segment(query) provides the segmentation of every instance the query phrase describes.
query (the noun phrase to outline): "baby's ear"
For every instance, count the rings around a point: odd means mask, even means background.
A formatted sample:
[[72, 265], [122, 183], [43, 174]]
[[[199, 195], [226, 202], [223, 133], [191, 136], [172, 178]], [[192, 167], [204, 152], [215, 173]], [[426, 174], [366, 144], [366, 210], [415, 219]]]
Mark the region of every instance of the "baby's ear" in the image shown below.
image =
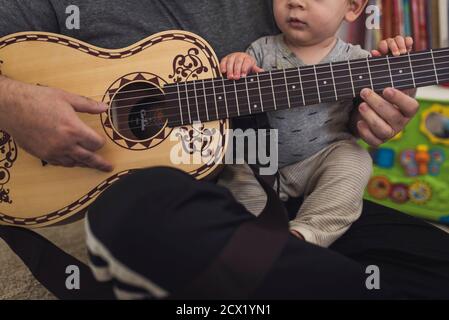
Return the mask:
[[350, 2], [348, 11], [345, 16], [345, 20], [350, 23], [353, 22], [360, 16], [367, 5], [368, 4], [368, 0], [349, 0]]

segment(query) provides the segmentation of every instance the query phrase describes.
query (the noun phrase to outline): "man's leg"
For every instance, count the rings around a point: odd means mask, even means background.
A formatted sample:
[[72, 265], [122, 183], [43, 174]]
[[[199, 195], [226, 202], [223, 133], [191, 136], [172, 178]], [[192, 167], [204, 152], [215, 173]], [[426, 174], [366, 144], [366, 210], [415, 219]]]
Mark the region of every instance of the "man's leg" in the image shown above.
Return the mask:
[[[233, 234], [242, 223], [257, 219], [235, 200], [227, 189], [208, 182], [198, 182], [189, 176], [179, 171], [163, 168], [155, 168], [131, 175], [114, 185], [100, 198], [90, 210], [87, 221], [87, 240], [94, 272], [98, 279], [105, 281], [114, 281], [118, 296], [124, 298], [163, 298], [177, 293], [204, 271], [226, 245]], [[380, 297], [383, 292], [372, 293], [366, 290], [364, 269], [358, 263], [331, 251], [308, 244], [291, 236], [281, 255], [253, 297], [264, 298], [373, 298]]]
[[443, 231], [421, 220], [365, 200], [363, 212], [359, 220], [355, 222], [345, 235], [329, 248], [358, 262], [364, 266], [375, 265], [380, 268], [380, 277], [403, 295], [409, 298], [449, 298], [449, 235]]

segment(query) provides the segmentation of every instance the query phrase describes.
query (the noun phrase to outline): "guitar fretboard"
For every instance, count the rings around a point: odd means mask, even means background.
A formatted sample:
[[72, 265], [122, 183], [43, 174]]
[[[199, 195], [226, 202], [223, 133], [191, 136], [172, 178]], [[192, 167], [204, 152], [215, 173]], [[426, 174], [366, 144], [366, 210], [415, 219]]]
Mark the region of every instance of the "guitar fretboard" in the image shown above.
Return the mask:
[[388, 87], [403, 89], [422, 87], [442, 83], [449, 81], [449, 48], [407, 54], [396, 57], [389, 56], [354, 60], [335, 63], [330, 63], [280, 70], [275, 70], [251, 75], [236, 81], [219, 78], [171, 84], [164, 87], [165, 97], [166, 116], [171, 126], [187, 125], [197, 121], [206, 122], [222, 119], [324, 103], [356, 98], [364, 88], [370, 88], [377, 92], [381, 92]]

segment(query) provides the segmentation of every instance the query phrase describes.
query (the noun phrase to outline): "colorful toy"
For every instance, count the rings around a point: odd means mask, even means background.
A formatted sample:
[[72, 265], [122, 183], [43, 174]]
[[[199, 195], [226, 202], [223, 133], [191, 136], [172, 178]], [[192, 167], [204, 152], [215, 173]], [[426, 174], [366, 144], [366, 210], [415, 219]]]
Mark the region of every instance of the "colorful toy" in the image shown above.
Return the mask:
[[393, 184], [390, 193], [390, 199], [399, 204], [403, 204], [409, 201], [409, 189], [408, 185], [404, 184]]
[[415, 159], [418, 165], [418, 171], [419, 175], [426, 175], [428, 172], [428, 165], [430, 161], [429, 149], [427, 145], [418, 145], [416, 149]]
[[422, 113], [422, 117], [420, 125], [420, 129], [427, 137], [433, 144], [440, 144], [444, 145], [449, 146], [449, 107], [438, 104], [434, 104], [429, 108]]
[[[383, 145], [381, 149], [391, 149], [397, 155], [392, 168], [390, 161], [391, 157], [388, 152], [370, 149], [375, 165], [373, 169], [373, 178], [369, 183], [365, 196], [369, 200], [394, 209], [422, 218], [449, 225], [449, 90], [438, 89], [441, 101], [429, 100], [419, 100], [420, 106], [417, 116], [413, 117], [400, 138], [394, 139]], [[370, 147], [362, 143], [366, 148]]]
[[418, 166], [415, 159], [416, 154], [414, 150], [409, 149], [402, 152], [400, 158], [400, 163], [403, 168], [405, 171], [406, 176], [410, 177], [414, 177], [418, 175]]
[[445, 155], [443, 150], [439, 148], [435, 148], [429, 151], [428, 145], [418, 145], [416, 150], [408, 149], [402, 152], [400, 158], [400, 163], [405, 171], [406, 176], [410, 177], [414, 177], [420, 175], [427, 175], [438, 176], [440, 173], [440, 169], [445, 160]]
[[391, 184], [387, 177], [377, 176], [379, 177], [372, 177], [368, 185], [368, 193], [374, 198], [380, 200], [386, 199], [389, 195], [391, 191]]
[[431, 160], [429, 166], [429, 174], [433, 176], [437, 176], [440, 174], [440, 170], [442, 165], [445, 161], [445, 157], [444, 150], [437, 148], [435, 148], [429, 151]]
[[426, 183], [421, 181], [416, 181], [416, 182], [412, 184], [409, 188], [409, 193], [410, 201], [416, 204], [421, 205], [425, 204], [427, 202], [431, 199], [432, 195], [432, 190], [430, 186]]
[[387, 148], [381, 148], [373, 150], [372, 155], [374, 164], [381, 168], [387, 168], [385, 169], [392, 168], [394, 165], [395, 157], [395, 153], [393, 149]]

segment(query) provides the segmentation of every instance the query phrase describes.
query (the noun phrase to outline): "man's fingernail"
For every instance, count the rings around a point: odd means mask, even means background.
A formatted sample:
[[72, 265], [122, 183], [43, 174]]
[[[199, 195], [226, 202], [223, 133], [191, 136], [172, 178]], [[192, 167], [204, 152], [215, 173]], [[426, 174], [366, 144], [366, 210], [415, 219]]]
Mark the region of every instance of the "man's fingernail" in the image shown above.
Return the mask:
[[360, 111], [364, 112], [368, 110], [366, 109], [368, 109], [366, 104], [364, 103], [362, 103], [359, 107]]
[[394, 94], [394, 93], [393, 89], [389, 88], [386, 88], [384, 91], [384, 96], [387, 98], [393, 98]]
[[370, 95], [371, 91], [371, 90], [366, 88], [361, 91], [361, 96], [362, 98], [366, 98]]

